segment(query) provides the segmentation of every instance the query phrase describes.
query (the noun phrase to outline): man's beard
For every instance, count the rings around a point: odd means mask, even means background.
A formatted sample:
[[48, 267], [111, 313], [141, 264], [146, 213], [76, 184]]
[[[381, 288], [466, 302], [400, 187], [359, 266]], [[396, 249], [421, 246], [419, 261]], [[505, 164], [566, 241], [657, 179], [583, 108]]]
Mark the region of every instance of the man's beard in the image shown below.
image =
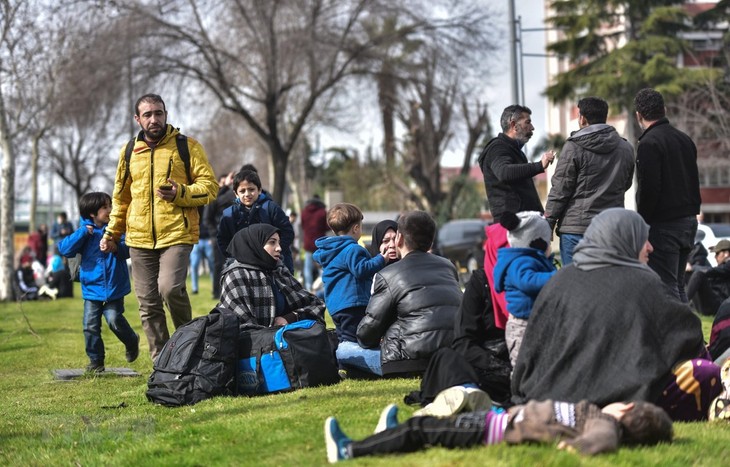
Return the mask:
[[519, 142], [520, 146], [524, 146], [529, 140], [533, 134], [523, 131], [523, 128], [519, 128], [515, 136], [515, 140]]
[[165, 135], [167, 127], [165, 123], [161, 127], [151, 130], [145, 129], [143, 130], [146, 140], [151, 141], [157, 141], [161, 139]]

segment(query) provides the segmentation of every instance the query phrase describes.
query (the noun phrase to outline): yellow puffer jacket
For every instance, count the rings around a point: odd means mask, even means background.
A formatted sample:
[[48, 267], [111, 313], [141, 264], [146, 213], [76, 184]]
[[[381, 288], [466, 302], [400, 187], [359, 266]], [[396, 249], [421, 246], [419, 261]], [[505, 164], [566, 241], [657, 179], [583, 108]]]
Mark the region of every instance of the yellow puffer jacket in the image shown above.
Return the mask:
[[[191, 184], [189, 184], [184, 164], [178, 153], [176, 139], [180, 131], [167, 124], [167, 133], [152, 150], [139, 133], [131, 156], [129, 175], [125, 181], [126, 166], [125, 157], [126, 144], [121, 150], [114, 187], [112, 211], [106, 233], [117, 242], [126, 231], [126, 244], [133, 248], [156, 249], [182, 244], [197, 244], [199, 237], [199, 218], [198, 207], [209, 203], [215, 199], [219, 187], [202, 145], [188, 136]], [[180, 185], [173, 203], [163, 200], [155, 194], [156, 188], [168, 184], [167, 177], [172, 179]]]

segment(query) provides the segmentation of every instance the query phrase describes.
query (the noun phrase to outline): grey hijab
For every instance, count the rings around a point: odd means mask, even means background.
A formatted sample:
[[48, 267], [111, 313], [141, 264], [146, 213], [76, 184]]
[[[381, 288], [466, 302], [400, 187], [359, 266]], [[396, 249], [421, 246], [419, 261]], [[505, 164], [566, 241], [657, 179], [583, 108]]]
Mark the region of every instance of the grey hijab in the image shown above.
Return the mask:
[[573, 263], [578, 269], [586, 271], [612, 266], [625, 266], [651, 270], [648, 266], [640, 262], [638, 258], [643, 247], [648, 239], [649, 227], [638, 213], [622, 208], [611, 208], [600, 213], [592, 220], [583, 237], [574, 249]]

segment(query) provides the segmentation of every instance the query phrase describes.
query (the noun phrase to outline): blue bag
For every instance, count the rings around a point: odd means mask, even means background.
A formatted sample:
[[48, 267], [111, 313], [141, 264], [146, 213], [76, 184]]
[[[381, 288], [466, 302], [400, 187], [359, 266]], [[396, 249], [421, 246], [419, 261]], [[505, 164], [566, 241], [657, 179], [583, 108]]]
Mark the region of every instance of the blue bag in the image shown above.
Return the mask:
[[264, 394], [291, 390], [305, 387], [334, 384], [340, 381], [334, 357], [325, 327], [322, 323], [312, 320], [304, 320], [282, 326], [258, 329], [243, 329], [239, 336], [238, 393], [245, 395]]

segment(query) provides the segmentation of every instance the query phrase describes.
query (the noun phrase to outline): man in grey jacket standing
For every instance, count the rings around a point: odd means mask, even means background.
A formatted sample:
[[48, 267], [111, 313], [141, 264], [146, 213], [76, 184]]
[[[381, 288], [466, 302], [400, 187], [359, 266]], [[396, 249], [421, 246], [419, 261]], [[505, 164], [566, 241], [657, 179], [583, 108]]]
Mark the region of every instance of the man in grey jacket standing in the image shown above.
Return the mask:
[[557, 225], [557, 232], [560, 237], [560, 249], [562, 264], [566, 265], [572, 262], [573, 251], [593, 218], [603, 210], [614, 207], [624, 207], [624, 194], [632, 185], [634, 170], [634, 150], [630, 143], [620, 136], [613, 126], [607, 125], [608, 105], [606, 101], [597, 97], [585, 97], [578, 102], [579, 115], [578, 120], [580, 128], [568, 138], [559, 157], [552, 180], [552, 186], [547, 200], [545, 216], [553, 228]]

